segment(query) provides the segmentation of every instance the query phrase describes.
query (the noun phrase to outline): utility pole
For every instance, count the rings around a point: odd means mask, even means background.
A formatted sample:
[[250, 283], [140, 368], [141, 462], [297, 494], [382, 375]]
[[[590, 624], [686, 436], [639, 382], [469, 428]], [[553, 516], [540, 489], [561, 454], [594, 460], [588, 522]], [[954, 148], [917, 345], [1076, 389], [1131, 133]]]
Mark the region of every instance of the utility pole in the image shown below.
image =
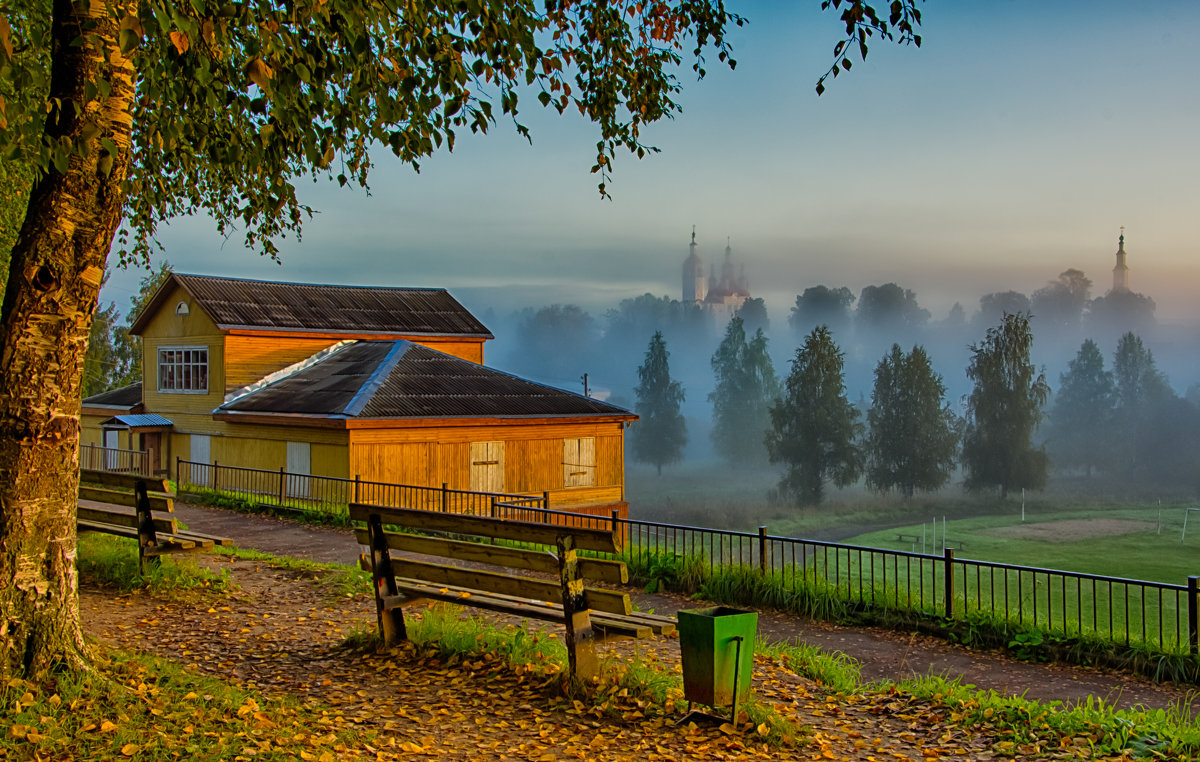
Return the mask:
[[584, 373], [581, 378], [583, 385], [584, 391], [583, 393], [585, 397], [589, 397], [588, 374]]

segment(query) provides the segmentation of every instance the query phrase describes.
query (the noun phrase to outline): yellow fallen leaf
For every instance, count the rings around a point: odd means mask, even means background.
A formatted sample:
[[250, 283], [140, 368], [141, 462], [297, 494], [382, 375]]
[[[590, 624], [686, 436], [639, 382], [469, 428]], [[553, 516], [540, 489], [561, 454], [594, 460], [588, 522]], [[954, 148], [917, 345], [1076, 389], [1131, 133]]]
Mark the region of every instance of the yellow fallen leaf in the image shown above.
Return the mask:
[[760, 736], [767, 736], [769, 733], [769, 729], [768, 725], [764, 722], [757, 726], [756, 731]]
[[117, 726], [110, 721], [104, 720], [101, 724], [99, 729], [101, 733], [109, 733], [117, 731]]
[[141, 748], [136, 744], [130, 743], [123, 746], [120, 751], [123, 756], [131, 757], [139, 752]]
[[20, 724], [15, 724], [9, 727], [9, 736], [17, 740], [23, 740], [28, 733], [28, 727]]
[[459, 598], [470, 598], [472, 594], [470, 592], [466, 591], [461, 591], [457, 594]]

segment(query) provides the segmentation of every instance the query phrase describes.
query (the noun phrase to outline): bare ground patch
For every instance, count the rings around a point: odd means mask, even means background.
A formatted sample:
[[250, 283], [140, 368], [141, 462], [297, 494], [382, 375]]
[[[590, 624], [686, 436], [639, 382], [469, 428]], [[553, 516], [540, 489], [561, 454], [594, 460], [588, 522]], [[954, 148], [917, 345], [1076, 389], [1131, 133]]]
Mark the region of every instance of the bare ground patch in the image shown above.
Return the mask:
[[1071, 519], [1058, 521], [1024, 524], [990, 529], [983, 533], [992, 536], [1006, 538], [1038, 541], [1052, 543], [1066, 543], [1090, 539], [1136, 533], [1154, 530], [1157, 525], [1152, 522], [1122, 519]]

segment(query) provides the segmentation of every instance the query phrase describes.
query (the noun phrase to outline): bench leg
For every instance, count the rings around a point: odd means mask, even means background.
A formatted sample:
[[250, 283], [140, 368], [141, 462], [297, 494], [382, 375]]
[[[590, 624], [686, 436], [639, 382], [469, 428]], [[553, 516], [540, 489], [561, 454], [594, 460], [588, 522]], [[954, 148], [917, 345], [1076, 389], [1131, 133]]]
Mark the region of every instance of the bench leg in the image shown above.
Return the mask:
[[160, 558], [156, 555], [147, 556], [146, 551], [157, 546], [157, 538], [145, 482], [140, 480], [135, 483], [134, 491], [135, 499], [135, 511], [138, 528], [138, 546], [139, 572], [144, 575], [147, 570], [147, 561], [151, 568], [158, 568], [161, 563]]
[[560, 537], [557, 544], [566, 632], [565, 643], [568, 652], [569, 674], [574, 681], [587, 683], [599, 675], [599, 664], [595, 649], [595, 633], [592, 627], [583, 588], [583, 580], [579, 578], [577, 553], [573, 545], [573, 537]]
[[390, 646], [408, 639], [402, 609], [398, 607], [387, 609], [384, 601], [385, 597], [394, 597], [398, 593], [386, 538], [383, 532], [381, 520], [378, 515], [371, 515], [368, 521], [368, 529], [371, 551], [373, 585], [377, 609], [379, 631], [385, 645]]

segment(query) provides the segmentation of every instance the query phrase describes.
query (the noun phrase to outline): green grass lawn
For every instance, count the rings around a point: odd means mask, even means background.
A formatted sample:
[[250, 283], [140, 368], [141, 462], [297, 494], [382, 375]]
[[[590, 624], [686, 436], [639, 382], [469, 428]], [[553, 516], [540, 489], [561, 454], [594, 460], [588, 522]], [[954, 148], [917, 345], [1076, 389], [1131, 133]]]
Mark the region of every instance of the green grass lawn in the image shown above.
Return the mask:
[[[880, 531], [869, 532], [849, 539], [847, 543], [897, 550], [914, 550], [914, 543], [896, 540], [898, 534], [926, 537], [925, 552], [941, 553], [943, 530], [958, 557], [1179, 584], [1185, 584], [1187, 576], [1200, 573], [1200, 513], [1192, 514], [1186, 539], [1180, 541], [1186, 503], [1117, 506], [1100, 504], [1056, 506], [1045, 502], [1027, 508], [1022, 523], [1018, 501], [1005, 514], [946, 520], [944, 531], [941, 517], [929, 516], [929, 520]], [[937, 547], [933, 542], [936, 517]]]

